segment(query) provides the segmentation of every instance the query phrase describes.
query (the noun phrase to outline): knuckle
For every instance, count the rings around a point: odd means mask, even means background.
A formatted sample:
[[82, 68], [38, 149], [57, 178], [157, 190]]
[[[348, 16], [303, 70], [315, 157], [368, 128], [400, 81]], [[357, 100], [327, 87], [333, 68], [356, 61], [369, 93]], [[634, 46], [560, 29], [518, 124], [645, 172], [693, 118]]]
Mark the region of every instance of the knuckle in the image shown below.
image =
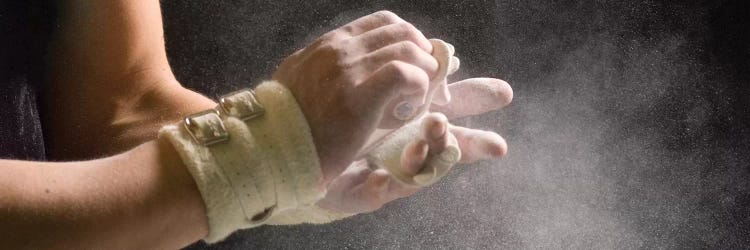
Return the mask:
[[414, 43], [410, 41], [399, 42], [398, 47], [399, 53], [404, 55], [405, 56], [410, 57], [414, 57], [418, 56], [418, 55], [420, 48]]
[[394, 29], [401, 35], [405, 35], [411, 32], [411, 24], [410, 24], [406, 22], [400, 22], [395, 24], [394, 25]]
[[333, 44], [329, 43], [325, 43], [315, 48], [315, 56], [320, 57], [329, 57], [336, 56], [338, 50]]
[[405, 88], [410, 90], [407, 92], [412, 92], [423, 93], [427, 91], [429, 79], [426, 73], [415, 66], [409, 64], [401, 61], [390, 61], [387, 65], [391, 79], [394, 84], [399, 84], [405, 86], [409, 86]]
[[386, 10], [382, 10], [375, 13], [374, 14], [375, 16], [386, 23], [395, 23], [401, 21], [401, 18], [399, 17], [394, 13], [390, 11]]
[[410, 23], [404, 21], [397, 24], [397, 29], [400, 34], [401, 35], [407, 38], [414, 38], [418, 37], [419, 32], [415, 26]]
[[338, 29], [339, 30], [346, 33], [351, 34], [355, 31], [355, 29], [353, 25], [349, 24], [343, 26]]
[[341, 46], [336, 43], [324, 43], [314, 48], [311, 54], [311, 58], [313, 58], [318, 62], [330, 65], [334, 65], [341, 66], [342, 63], [347, 62], [348, 52]]
[[328, 43], [336, 41], [342, 40], [346, 35], [345, 31], [338, 29], [337, 29], [326, 33], [319, 38], [320, 41], [324, 43]]
[[405, 87], [407, 88], [409, 93], [419, 94], [427, 92], [429, 87], [428, 77], [426, 75], [423, 70], [411, 70], [402, 76], [403, 82], [409, 87]]
[[420, 68], [415, 67], [417, 66], [412, 66], [408, 75], [408, 81], [415, 83], [413, 84], [418, 84], [419, 86], [425, 90], [428, 88], [429, 77], [425, 71]]
[[387, 64], [388, 68], [394, 78], [401, 79], [407, 79], [413, 70], [412, 69], [409, 65], [403, 62], [399, 61], [392, 61]]

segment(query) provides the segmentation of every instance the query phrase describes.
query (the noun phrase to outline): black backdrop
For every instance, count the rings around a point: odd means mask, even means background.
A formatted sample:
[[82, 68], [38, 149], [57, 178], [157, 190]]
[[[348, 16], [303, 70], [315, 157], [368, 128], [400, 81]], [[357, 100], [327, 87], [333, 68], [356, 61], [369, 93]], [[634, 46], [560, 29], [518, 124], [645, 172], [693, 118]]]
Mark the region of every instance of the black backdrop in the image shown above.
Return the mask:
[[212, 246], [194, 245], [190, 249], [305, 248], [365, 249], [440, 248], [564, 248], [568, 249], [655, 248], [746, 248], [750, 243], [749, 128], [747, 122], [749, 66], [748, 5], [741, 1], [504, 1], [239, 1], [163, 1], [168, 55], [176, 75], [183, 84], [211, 96], [246, 86], [268, 77], [280, 59], [326, 31], [378, 9], [390, 9], [423, 30], [428, 37], [439, 37], [454, 44], [463, 66], [456, 79], [471, 76], [493, 76], [509, 80], [515, 91], [514, 103], [505, 110], [454, 122], [497, 131], [508, 138], [510, 153], [503, 161], [478, 163], [456, 169], [444, 181], [409, 198], [389, 204], [381, 210], [325, 226], [264, 227], [237, 232], [226, 241]]

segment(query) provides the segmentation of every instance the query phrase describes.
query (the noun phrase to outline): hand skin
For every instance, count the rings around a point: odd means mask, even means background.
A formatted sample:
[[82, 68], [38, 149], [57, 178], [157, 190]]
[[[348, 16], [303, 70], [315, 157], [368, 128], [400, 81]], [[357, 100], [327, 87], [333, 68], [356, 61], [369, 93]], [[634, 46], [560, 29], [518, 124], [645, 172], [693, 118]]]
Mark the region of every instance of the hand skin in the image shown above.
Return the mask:
[[369, 136], [379, 124], [392, 123], [392, 111], [384, 109], [393, 99], [404, 98], [420, 104], [424, 103], [428, 90], [436, 86], [430, 86], [430, 78], [437, 73], [438, 65], [437, 60], [431, 56], [432, 45], [419, 30], [393, 13], [385, 10], [361, 18], [325, 34], [305, 48], [296, 52], [284, 60], [273, 75], [273, 79], [287, 86], [295, 96], [310, 125], [324, 174], [324, 183], [329, 183], [331, 179], [337, 176], [353, 161], [356, 154]]
[[[0, 160], [0, 221], [0, 243], [11, 249], [41, 248], [106, 249], [177, 249], [205, 237], [208, 231], [203, 202], [192, 179], [169, 144], [155, 139], [158, 128], [178, 120], [188, 114], [214, 107], [215, 103], [199, 94], [181, 87], [172, 74], [166, 59], [159, 3], [153, 0], [141, 1], [130, 0], [100, 1], [70, 0], [59, 2], [59, 28], [50, 47], [48, 82], [41, 114], [50, 159], [79, 161], [49, 163]], [[436, 67], [424, 54], [431, 50], [413, 27], [388, 12], [381, 12], [357, 25], [348, 25], [317, 41], [319, 46], [301, 50], [296, 58], [287, 60], [290, 70], [281, 69], [273, 76], [292, 89], [312, 127], [321, 158], [327, 160], [324, 167], [327, 181], [336, 178], [351, 162], [348, 154], [341, 158], [332, 157], [337, 148], [357, 148], [342, 138], [328, 137], [327, 122], [345, 121], [336, 126], [353, 127], [348, 132], [352, 134], [370, 131], [382, 118], [378, 105], [383, 106], [396, 96], [420, 96], [429, 88], [427, 80]], [[358, 65], [362, 67], [329, 67], [330, 75], [320, 75], [319, 80], [334, 77], [341, 88], [326, 92], [320, 82], [310, 83], [291, 76], [296, 73], [315, 74], [318, 70], [295, 72], [291, 69], [314, 65], [319, 55], [333, 52], [335, 65]], [[350, 109], [327, 112], [314, 99], [322, 96], [331, 97]], [[360, 45], [359, 57], [337, 57], [350, 49]], [[375, 111], [367, 111], [365, 117], [358, 116], [368, 101], [377, 103]], [[367, 43], [388, 35], [393, 37], [388, 44]], [[374, 96], [366, 101], [349, 96]], [[312, 89], [310, 97], [303, 94]]]
[[[489, 78], [477, 78], [461, 81], [448, 85], [450, 95], [455, 97], [445, 106], [432, 105], [430, 111], [444, 113], [448, 116], [429, 114], [423, 123], [422, 138], [417, 139], [407, 146], [403, 153], [402, 160], [402, 167], [414, 174], [418, 173], [423, 167], [428, 154], [439, 154], [447, 144], [446, 136], [448, 132], [456, 136], [462, 155], [460, 163], [470, 163], [482, 160], [502, 158], [507, 152], [507, 144], [502, 137], [492, 132], [472, 129], [448, 124], [448, 120], [493, 111], [509, 105], [513, 96], [512, 90], [508, 84], [502, 80]], [[364, 213], [373, 211], [394, 200], [412, 195], [421, 189], [402, 184], [394, 178], [390, 177], [384, 169], [372, 170], [363, 159], [353, 163], [329, 185], [326, 197], [318, 202], [318, 206], [331, 210], [346, 213]]]

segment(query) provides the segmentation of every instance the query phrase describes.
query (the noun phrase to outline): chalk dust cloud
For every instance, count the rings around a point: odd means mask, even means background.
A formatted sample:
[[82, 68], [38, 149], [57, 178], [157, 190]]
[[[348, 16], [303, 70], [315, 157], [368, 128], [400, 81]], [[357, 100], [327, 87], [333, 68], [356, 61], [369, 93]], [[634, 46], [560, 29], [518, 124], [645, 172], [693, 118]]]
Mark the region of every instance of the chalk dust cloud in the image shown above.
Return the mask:
[[[320, 1], [313, 3], [262, 2], [251, 8], [238, 4], [229, 7], [205, 1], [200, 3], [165, 2], [167, 42], [171, 61], [181, 81], [206, 93], [222, 92], [267, 76], [279, 59], [328, 30], [376, 10], [390, 9], [416, 25], [429, 37], [438, 37], [455, 45], [463, 64], [453, 80], [471, 77], [497, 77], [507, 80], [514, 89], [514, 102], [505, 110], [453, 121], [460, 125], [497, 131], [507, 139], [510, 152], [504, 160], [459, 166], [441, 182], [407, 199], [397, 201], [376, 212], [325, 226], [265, 227], [238, 233], [214, 249], [279, 248], [410, 249], [531, 249], [737, 248], [748, 245], [748, 206], [750, 202], [747, 161], [749, 127], [741, 124], [740, 105], [746, 92], [736, 90], [747, 79], [729, 59], [743, 52], [735, 34], [748, 34], [732, 17], [744, 15], [733, 1], [674, 3], [651, 1], [409, 1], [383, 0], [374, 2]], [[211, 35], [192, 34], [195, 44], [180, 38], [193, 30], [204, 30]], [[180, 16], [210, 17], [199, 23]], [[199, 42], [215, 49], [210, 54], [199, 46]], [[203, 76], [190, 70], [211, 68]], [[193, 61], [188, 55], [199, 55], [207, 61]]]

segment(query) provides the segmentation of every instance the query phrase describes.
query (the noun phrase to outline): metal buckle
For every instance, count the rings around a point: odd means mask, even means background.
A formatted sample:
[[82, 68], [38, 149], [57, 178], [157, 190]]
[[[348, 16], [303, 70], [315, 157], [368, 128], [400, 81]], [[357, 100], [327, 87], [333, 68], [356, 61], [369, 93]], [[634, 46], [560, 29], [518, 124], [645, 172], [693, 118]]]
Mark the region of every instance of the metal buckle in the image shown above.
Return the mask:
[[204, 146], [209, 146], [229, 139], [229, 135], [221, 119], [217, 110], [211, 109], [187, 116], [184, 120], [184, 126], [194, 141]]
[[258, 101], [253, 90], [249, 89], [244, 89], [222, 96], [219, 101], [219, 105], [222, 111], [229, 116], [235, 117], [242, 120], [249, 120], [260, 116], [264, 114], [265, 110], [261, 104]]

